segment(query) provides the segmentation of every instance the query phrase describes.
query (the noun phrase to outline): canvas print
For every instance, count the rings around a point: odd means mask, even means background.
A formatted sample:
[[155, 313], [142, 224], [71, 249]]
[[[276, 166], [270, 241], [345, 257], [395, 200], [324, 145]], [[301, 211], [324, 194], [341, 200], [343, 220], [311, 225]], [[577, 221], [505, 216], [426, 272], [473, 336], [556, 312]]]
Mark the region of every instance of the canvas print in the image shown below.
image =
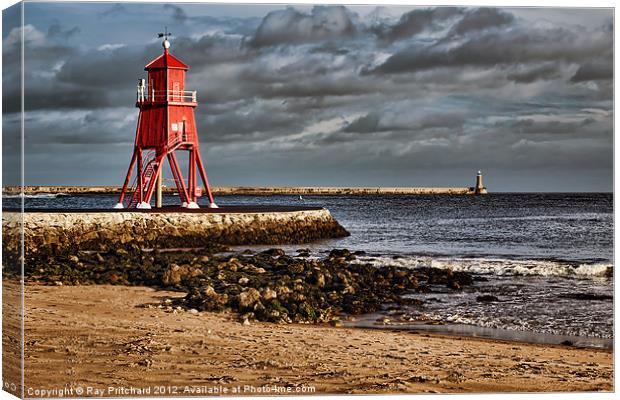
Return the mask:
[[2, 390], [21, 398], [478, 393], [535, 392], [614, 392], [613, 169], [613, 9], [450, 6], [84, 2], [24, 2], [3, 9], [2, 222]]

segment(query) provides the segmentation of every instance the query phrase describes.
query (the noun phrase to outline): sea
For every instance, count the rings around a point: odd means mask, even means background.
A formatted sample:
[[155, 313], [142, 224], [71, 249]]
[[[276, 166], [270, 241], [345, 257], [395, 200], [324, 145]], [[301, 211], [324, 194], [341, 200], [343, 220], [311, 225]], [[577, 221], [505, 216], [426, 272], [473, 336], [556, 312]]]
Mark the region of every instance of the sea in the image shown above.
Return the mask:
[[[416, 268], [425, 266], [471, 272], [476, 279], [474, 284], [456, 292], [440, 285], [431, 288], [432, 293], [416, 293], [409, 296], [423, 301], [422, 305], [396, 313], [388, 307], [379, 313], [357, 317], [346, 325], [366, 328], [422, 331], [579, 346], [611, 348], [613, 344], [613, 193], [493, 193], [486, 196], [410, 195], [328, 196], [221, 196], [216, 199], [219, 205], [297, 205], [325, 207], [352, 235], [348, 237], [294, 246], [278, 246], [293, 254], [301, 247], [310, 249], [312, 256], [323, 257], [332, 249], [339, 248], [365, 252], [355, 262]], [[26, 195], [26, 208], [113, 208], [118, 196], [99, 195]], [[3, 195], [3, 207], [19, 207], [19, 197]], [[163, 204], [178, 205], [178, 196], [166, 195]], [[494, 296], [493, 301], [481, 301], [482, 296]], [[260, 251], [262, 246], [254, 246], [250, 250]]]

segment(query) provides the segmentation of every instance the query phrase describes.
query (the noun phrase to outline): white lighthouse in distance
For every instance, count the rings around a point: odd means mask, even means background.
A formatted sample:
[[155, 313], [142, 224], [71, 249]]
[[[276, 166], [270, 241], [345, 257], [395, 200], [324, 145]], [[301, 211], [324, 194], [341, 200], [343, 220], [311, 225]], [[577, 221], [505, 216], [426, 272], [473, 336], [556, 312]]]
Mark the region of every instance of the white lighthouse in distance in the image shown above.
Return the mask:
[[474, 195], [481, 195], [488, 194], [486, 187], [484, 187], [482, 179], [482, 175], [481, 171], [478, 171], [476, 178], [476, 184], [474, 188]]

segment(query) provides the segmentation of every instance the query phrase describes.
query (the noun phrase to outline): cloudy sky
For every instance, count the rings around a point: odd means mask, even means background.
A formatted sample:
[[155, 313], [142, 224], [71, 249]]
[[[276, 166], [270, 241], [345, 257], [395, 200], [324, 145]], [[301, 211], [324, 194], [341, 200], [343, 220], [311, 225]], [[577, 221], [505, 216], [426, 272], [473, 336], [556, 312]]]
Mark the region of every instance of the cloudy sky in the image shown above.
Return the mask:
[[[26, 184], [61, 185], [121, 185], [131, 156], [138, 111], [134, 106], [136, 79], [146, 76], [142, 67], [162, 52], [156, 34], [166, 26], [173, 34], [171, 52], [190, 65], [187, 88], [198, 91], [197, 123], [208, 174], [213, 185], [423, 186], [472, 186], [476, 170], [482, 170], [490, 191], [611, 191], [613, 184], [613, 15], [611, 9], [439, 8], [250, 5], [70, 3], [26, 3], [24, 28], [26, 77], [25, 98]], [[19, 129], [19, 15], [16, 9], [3, 13], [3, 124], [4, 184], [10, 184], [19, 147], [10, 135]]]

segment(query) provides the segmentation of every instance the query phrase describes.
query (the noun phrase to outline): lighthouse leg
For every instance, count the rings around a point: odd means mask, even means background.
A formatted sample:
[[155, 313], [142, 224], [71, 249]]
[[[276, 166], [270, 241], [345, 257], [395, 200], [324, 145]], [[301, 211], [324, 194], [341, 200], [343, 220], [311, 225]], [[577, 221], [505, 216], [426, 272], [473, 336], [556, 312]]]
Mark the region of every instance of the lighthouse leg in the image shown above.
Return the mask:
[[182, 174], [177, 160], [174, 152], [168, 154], [168, 158], [174, 178], [175, 178], [175, 182], [179, 191], [179, 195], [184, 203], [189, 203], [189, 199]]
[[164, 154], [158, 156], [155, 162], [155, 169], [153, 173], [155, 175], [151, 177], [146, 188], [145, 197], [145, 202], [150, 204], [151, 199], [160, 176], [163, 172], [162, 165]]
[[197, 199], [196, 196], [196, 186], [195, 163], [195, 151], [193, 148], [189, 151], [188, 162], [188, 192], [190, 200], [189, 203], [195, 203]]
[[163, 170], [160, 166], [160, 170], [156, 183], [156, 206], [157, 208], [161, 208], [163, 203], [162, 187], [163, 179]]
[[209, 208], [218, 208], [215, 202], [209, 185], [207, 176], [202, 162], [200, 152], [196, 147], [195, 151], [196, 159], [196, 163], [198, 167], [201, 177], [206, 189], [210, 203]]
[[135, 149], [128, 169], [128, 171], [122, 189], [118, 202], [115, 208], [123, 208], [123, 202], [126, 192], [129, 183], [131, 178], [137, 155], [137, 153]]
[[138, 191], [138, 200], [137, 204], [141, 204], [143, 201], [143, 176], [142, 178], [143, 166], [142, 149], [140, 148], [138, 149], [137, 160], [138, 163], [137, 168], [138, 168], [137, 172], [138, 182], [136, 190]]

